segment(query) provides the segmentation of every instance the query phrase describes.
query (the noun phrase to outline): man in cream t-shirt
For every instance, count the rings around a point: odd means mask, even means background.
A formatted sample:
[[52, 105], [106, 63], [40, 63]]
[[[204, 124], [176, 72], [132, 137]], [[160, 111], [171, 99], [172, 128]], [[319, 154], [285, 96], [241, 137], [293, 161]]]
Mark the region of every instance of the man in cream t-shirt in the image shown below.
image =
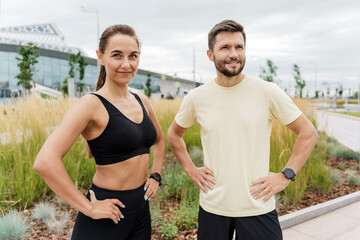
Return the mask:
[[[168, 132], [168, 139], [171, 147], [190, 179], [200, 187], [200, 201], [198, 239], [203, 240], [219, 240], [232, 239], [234, 229], [236, 232], [236, 239], [283, 239], [275, 207], [274, 194], [284, 189], [295, 176], [307, 159], [317, 140], [317, 133], [311, 122], [307, 119], [292, 101], [277, 85], [243, 74], [242, 70], [245, 64], [245, 56], [246, 36], [242, 26], [234, 21], [230, 20], [224, 20], [213, 27], [209, 33], [209, 49], [207, 53], [210, 61], [214, 62], [217, 74], [217, 78], [191, 91], [184, 99], [177, 115]], [[279, 120], [298, 135], [290, 158], [282, 172], [269, 174], [270, 135], [273, 119]], [[201, 127], [201, 138], [204, 155], [204, 167], [197, 168], [190, 158], [182, 137], [186, 130], [195, 123], [199, 123]]]

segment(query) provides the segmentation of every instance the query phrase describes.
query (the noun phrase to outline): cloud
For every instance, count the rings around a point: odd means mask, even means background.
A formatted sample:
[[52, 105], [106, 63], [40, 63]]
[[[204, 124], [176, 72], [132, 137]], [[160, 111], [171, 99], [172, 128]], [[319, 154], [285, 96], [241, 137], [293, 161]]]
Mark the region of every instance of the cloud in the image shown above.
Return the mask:
[[[360, 2], [356, 0], [336, 0], [320, 1], [304, 0], [300, 2], [281, 0], [268, 1], [264, 0], [252, 1], [230, 0], [196, 0], [170, 1], [160, 0], [116, 1], [76, 0], [50, 1], [34, 0], [30, 1], [22, 0], [13, 1], [5, 0], [1, 2], [0, 24], [3, 26], [31, 24], [50, 22], [55, 22], [63, 34], [67, 43], [72, 46], [80, 46], [95, 58], [96, 38], [96, 15], [92, 13], [85, 13], [80, 10], [80, 5], [97, 8], [99, 12], [100, 32], [110, 25], [118, 23], [125, 23], [134, 27], [143, 43], [143, 49], [140, 68], [161, 72], [168, 72], [172, 71], [185, 72], [192, 71], [193, 65], [193, 48], [195, 48], [196, 71], [200, 73], [205, 81], [214, 78], [216, 74], [213, 65], [206, 56], [208, 31], [218, 22], [224, 19], [233, 19], [244, 25], [247, 35], [247, 63], [244, 70], [247, 74], [258, 75], [260, 67], [265, 67], [265, 59], [271, 59], [277, 64], [279, 78], [285, 83], [293, 84], [291, 73], [293, 63], [298, 64], [304, 77], [309, 82], [308, 86], [314, 85], [315, 68], [319, 87], [321, 82], [331, 82], [334, 86], [342, 82], [349, 88], [356, 88], [360, 62]], [[192, 74], [182, 73], [191, 79]]]

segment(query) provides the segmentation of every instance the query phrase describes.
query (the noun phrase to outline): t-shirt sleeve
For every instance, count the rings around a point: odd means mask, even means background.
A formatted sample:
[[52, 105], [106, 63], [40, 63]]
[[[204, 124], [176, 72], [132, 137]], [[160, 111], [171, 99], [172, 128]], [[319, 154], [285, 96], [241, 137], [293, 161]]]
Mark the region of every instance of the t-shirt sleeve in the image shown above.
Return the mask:
[[285, 125], [287, 125], [291, 123], [297, 119], [302, 113], [289, 96], [279, 87], [275, 84], [274, 83], [270, 83], [269, 94], [270, 116], [270, 118], [276, 119], [283, 123]]
[[191, 94], [191, 90], [188, 95], [185, 96], [183, 100], [179, 110], [176, 116], [175, 115], [175, 120], [178, 125], [184, 128], [188, 128], [192, 126], [192, 125], [196, 123], [196, 118], [195, 114], [194, 105]]

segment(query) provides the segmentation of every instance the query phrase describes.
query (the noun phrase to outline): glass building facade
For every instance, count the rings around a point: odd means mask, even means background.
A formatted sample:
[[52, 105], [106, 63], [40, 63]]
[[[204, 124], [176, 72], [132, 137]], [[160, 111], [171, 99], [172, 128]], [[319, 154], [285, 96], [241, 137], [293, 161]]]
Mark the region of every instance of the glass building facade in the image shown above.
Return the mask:
[[[38, 59], [38, 63], [33, 67], [36, 69], [33, 79], [38, 84], [55, 89], [60, 90], [61, 85], [63, 80], [67, 77], [70, 68], [68, 58], [71, 55], [49, 50], [39, 50], [40, 55]], [[17, 85], [18, 79], [14, 77], [20, 72], [17, 65], [19, 61], [15, 57], [19, 57], [18, 53], [13, 51], [7, 51], [1, 50], [1, 43], [0, 45], [0, 89], [5, 91], [5, 89], [12, 91], [20, 90], [22, 87]], [[83, 81], [85, 88], [89, 88], [91, 90], [95, 88], [98, 74], [97, 59], [87, 58], [86, 59], [89, 64], [85, 68], [85, 73]], [[144, 89], [146, 88], [145, 84], [147, 79], [147, 72], [143, 70], [139, 70], [136, 76], [132, 80], [128, 87], [139, 89]], [[155, 93], [156, 92], [160, 92], [160, 75], [152, 73], [151, 78], [151, 85]], [[7, 95], [8, 91], [5, 93], [0, 95]], [[79, 78], [76, 74], [75, 79]], [[52, 56], [48, 56], [50, 52]], [[47, 51], [47, 55], [43, 53]], [[15, 46], [12, 49], [19, 47]]]
[[[147, 72], [139, 69], [137, 73], [134, 78], [133, 78], [129, 84], [129, 88], [130, 87], [138, 89], [145, 89], [146, 87], [145, 83], [146, 83], [148, 77], [147, 76]], [[160, 86], [160, 80], [161, 76], [159, 74], [155, 74], [151, 72], [151, 86], [154, 92], [157, 93], [161, 91]]]
[[[19, 57], [18, 48], [20, 44], [25, 45], [29, 42], [32, 42], [40, 48], [36, 51], [39, 53], [38, 63], [34, 67], [36, 70], [33, 77], [34, 82], [47, 87], [60, 91], [62, 83], [69, 74], [69, 56], [78, 52], [83, 52], [79, 48], [67, 46], [64, 41], [64, 37], [54, 23], [49, 24], [29, 25], [0, 28], [0, 98], [9, 98], [12, 92], [23, 89], [17, 85], [18, 80], [15, 76], [19, 74], [18, 60], [15, 58]], [[173, 94], [179, 92], [181, 83], [181, 87], [186, 91], [193, 87], [193, 83], [188, 80], [177, 78], [177, 79], [154, 72], [151, 72], [151, 86], [155, 95], [161, 96], [169, 92]], [[98, 73], [97, 59], [85, 57], [88, 64], [85, 68], [85, 75], [82, 81], [86, 90], [93, 91], [97, 81]], [[149, 71], [138, 69], [137, 73], [130, 83], [129, 87], [141, 90], [146, 88], [146, 83]], [[75, 74], [75, 81], [77, 81], [79, 76]]]
[[[34, 66], [36, 70], [33, 79], [35, 82], [48, 87], [59, 90], [62, 82], [68, 75], [69, 69], [70, 69], [68, 60], [56, 58], [45, 56], [40, 56], [38, 59], [38, 63]], [[15, 78], [16, 75], [20, 73], [19, 68], [17, 65], [19, 61], [15, 58], [19, 56], [17, 52], [0, 51], [0, 89], [20, 90], [22, 86], [17, 86], [18, 79]], [[90, 87], [94, 85], [97, 77], [97, 66], [88, 64], [85, 69], [85, 75], [83, 81], [84, 85]]]

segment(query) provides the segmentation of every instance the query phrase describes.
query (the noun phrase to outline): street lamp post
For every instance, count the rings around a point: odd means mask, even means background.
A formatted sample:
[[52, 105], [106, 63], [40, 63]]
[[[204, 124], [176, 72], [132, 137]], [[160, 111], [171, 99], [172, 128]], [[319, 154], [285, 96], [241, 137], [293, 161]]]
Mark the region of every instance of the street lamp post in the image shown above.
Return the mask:
[[0, 28], [1, 26], [1, 0], [0, 1]]
[[358, 112], [360, 112], [360, 74], [358, 74], [358, 92], [357, 96], [358, 104]]
[[317, 66], [315, 62], [315, 91], [317, 91]]
[[194, 88], [196, 88], [196, 77], [195, 62], [195, 46], [193, 49], [193, 80]]
[[97, 18], [97, 39], [96, 43], [97, 43], [96, 49], [98, 48], [99, 44], [99, 37], [100, 39], [99, 30], [99, 12], [97, 8], [88, 7], [80, 6], [82, 11], [85, 12], [95, 13]]

